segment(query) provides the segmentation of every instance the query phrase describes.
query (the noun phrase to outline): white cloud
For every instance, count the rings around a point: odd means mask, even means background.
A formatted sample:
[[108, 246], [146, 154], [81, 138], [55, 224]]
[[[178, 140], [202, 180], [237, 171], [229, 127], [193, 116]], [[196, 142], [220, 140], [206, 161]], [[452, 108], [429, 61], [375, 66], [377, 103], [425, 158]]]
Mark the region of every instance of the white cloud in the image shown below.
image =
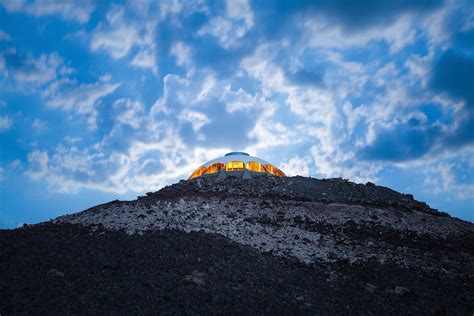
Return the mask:
[[287, 176], [294, 176], [298, 175], [303, 176], [310, 176], [311, 172], [310, 171], [310, 167], [311, 159], [308, 157], [301, 157], [297, 156], [292, 158], [288, 161], [284, 162], [280, 165], [280, 169], [284, 171]]
[[21, 161], [18, 159], [16, 159], [12, 161], [8, 164], [9, 169], [15, 170], [18, 169], [22, 169], [23, 166], [22, 165]]
[[[418, 110], [421, 104], [442, 104], [449, 113], [454, 113], [463, 106], [435, 97], [423, 90], [432, 59], [431, 55], [421, 56], [413, 55], [404, 64], [411, 71], [407, 73], [395, 62], [386, 62], [383, 58], [372, 58], [363, 65], [343, 60], [344, 54], [332, 49], [344, 49], [347, 43], [319, 43], [320, 46], [309, 47], [303, 43], [297, 43], [287, 50], [284, 43], [263, 44], [255, 50], [254, 54], [243, 59], [240, 66], [244, 73], [256, 80], [260, 91], [266, 100], [276, 100], [278, 110], [275, 117], [271, 116], [257, 122], [254, 135], [264, 135], [273, 142], [272, 135], [280, 135], [264, 127], [274, 125], [277, 121], [276, 117], [281, 118], [284, 107], [288, 107], [296, 117], [286, 117], [282, 122], [292, 133], [286, 146], [299, 143], [301, 150], [309, 150], [314, 161], [311, 173], [317, 176], [341, 176], [357, 181], [375, 181], [383, 168], [387, 167], [388, 162], [363, 161], [359, 155], [360, 150], [373, 142], [381, 130], [388, 129], [414, 118], [423, 124], [429, 124], [427, 116]], [[325, 65], [329, 70], [322, 86], [304, 86], [290, 80], [287, 76], [287, 71], [296, 64], [296, 69], [309, 57], [317, 56], [326, 61]], [[393, 42], [393, 55], [407, 43], [398, 45]], [[306, 59], [297, 61], [302, 51]], [[439, 162], [439, 152], [434, 159]], [[284, 140], [289, 133], [282, 133]], [[444, 131], [447, 126], [439, 125]], [[433, 157], [422, 157], [427, 160]], [[412, 160], [408, 165], [414, 165]]]
[[164, 79], [164, 88], [163, 95], [156, 101], [151, 110], [151, 114], [155, 117], [163, 117], [167, 119], [178, 117], [179, 123], [190, 122], [197, 140], [204, 140], [206, 135], [200, 133], [203, 126], [209, 124], [207, 131], [212, 130], [215, 124], [219, 126], [218, 120], [209, 119], [215, 113], [211, 111], [222, 111], [222, 117], [232, 116], [239, 117], [247, 117], [251, 121], [257, 121], [253, 127], [245, 121], [241, 124], [247, 127], [243, 130], [241, 141], [249, 144], [246, 150], [252, 152], [256, 152], [265, 148], [297, 143], [300, 139], [291, 129], [279, 122], [272, 122], [271, 117], [274, 113], [276, 105], [260, 93], [253, 95], [241, 88], [234, 91], [228, 80], [216, 80], [215, 75], [206, 71], [202, 71], [185, 77], [174, 75], [167, 75]]
[[165, 19], [168, 15], [174, 15], [178, 14], [182, 11], [184, 7], [184, 3], [182, 1], [176, 0], [167, 0], [165, 1], [160, 1], [160, 9], [161, 19]]
[[357, 182], [365, 182], [370, 181], [375, 182], [377, 179], [377, 174], [382, 170], [383, 166], [381, 163], [363, 161], [357, 158], [354, 152], [346, 151], [342, 148], [333, 148], [333, 150], [321, 150], [318, 145], [316, 145], [311, 147], [310, 152], [314, 162], [315, 168], [312, 173], [316, 177], [328, 178], [335, 177], [342, 177]]
[[423, 86], [426, 86], [427, 81], [429, 78], [429, 74], [431, 70], [431, 63], [434, 56], [420, 56], [415, 54], [406, 60], [405, 65], [409, 70], [412, 75], [418, 77], [421, 81]]
[[[231, 91], [231, 86], [230, 84], [225, 87], [224, 93], [221, 95], [220, 99], [226, 106], [227, 111], [231, 113], [235, 111], [243, 111], [248, 110], [257, 106], [258, 106], [258, 102], [255, 96], [251, 95], [241, 88], [236, 91]], [[259, 100], [262, 101], [264, 100]]]
[[105, 73], [107, 74], [102, 75], [99, 77], [99, 81], [104, 82], [110, 82], [112, 78], [111, 74], [109, 73]]
[[28, 169], [24, 173], [31, 178], [36, 180], [41, 178], [45, 176], [48, 172], [48, 165], [49, 157], [47, 152], [37, 151], [33, 151], [28, 154]]
[[459, 31], [447, 26], [454, 24], [454, 18], [458, 21], [466, 20], [465, 26], [469, 26], [469, 21], [473, 21], [472, 8], [472, 3], [470, 10], [468, 5], [466, 8], [466, 2], [460, 1], [447, 1], [444, 6], [435, 11], [420, 21], [418, 21], [424, 34], [428, 40], [428, 46], [429, 54], [433, 54], [434, 50], [440, 49], [445, 50], [450, 47], [450, 41], [455, 34]]
[[[13, 60], [12, 65], [7, 67], [6, 78], [10, 75], [14, 78], [16, 82], [11, 84], [10, 89], [27, 93], [36, 92], [40, 92], [46, 104], [51, 107], [73, 112], [77, 115], [87, 117], [87, 122], [90, 128], [95, 128], [98, 115], [97, 106], [99, 100], [115, 91], [120, 84], [110, 82], [110, 75], [101, 76], [98, 82], [94, 83], [78, 83], [77, 80], [70, 79], [70, 75], [76, 71], [72, 68], [67, 66], [63, 60], [57, 53], [43, 54], [36, 58], [29, 54], [23, 59], [17, 54], [16, 50], [9, 50], [2, 55]], [[36, 119], [33, 123], [33, 127], [39, 130], [44, 127], [44, 123]]]
[[40, 131], [44, 129], [46, 124], [46, 123], [37, 118], [33, 121], [32, 127], [38, 131]]
[[385, 41], [389, 46], [391, 53], [396, 53], [406, 46], [414, 43], [416, 32], [415, 23], [419, 17], [409, 14], [405, 14], [396, 18], [394, 23], [383, 26], [372, 27], [358, 32], [349, 33], [345, 31], [342, 25], [335, 24], [334, 21], [330, 21], [327, 17], [319, 15], [314, 15], [298, 22], [298, 26], [303, 30], [303, 35], [301, 41], [308, 47], [313, 47], [325, 49], [337, 49], [339, 50], [356, 47], [364, 47], [371, 41]]
[[137, 42], [140, 39], [139, 32], [135, 25], [127, 24], [123, 21], [123, 9], [116, 9], [116, 11], [112, 11], [107, 14], [107, 24], [101, 22], [92, 34], [91, 45], [92, 52], [102, 49], [106, 50], [113, 58], [118, 59], [124, 57]]
[[0, 0], [0, 4], [3, 5], [8, 12], [19, 12], [38, 17], [53, 15], [57, 15], [66, 20], [72, 20], [81, 23], [87, 23], [95, 7], [92, 3], [92, 1], [84, 0], [80, 2], [68, 1], [61, 1], [39, 0], [30, 1], [16, 0]]
[[1, 55], [0, 53], [0, 75], [3, 77], [5, 77], [9, 74], [5, 74], [4, 70], [6, 69], [6, 63], [5, 58], [2, 53]]
[[[186, 109], [184, 109], [179, 115], [179, 120], [183, 122], [189, 122], [193, 128], [194, 132], [199, 132], [202, 127], [210, 122], [209, 118], [204, 114], [199, 112]], [[201, 135], [201, 140], [203, 140], [202, 137]]]
[[[162, 1], [159, 1], [159, 17], [162, 22], [168, 18], [175, 26], [179, 27], [181, 26], [180, 17], [188, 17], [196, 13], [201, 13], [206, 15], [210, 15], [210, 10], [206, 1], [201, 0], [195, 1], [171, 0], [166, 0]], [[153, 10], [151, 15], [157, 15]], [[150, 11], [147, 12], [149, 15]], [[154, 3], [153, 1], [150, 3]]]
[[[474, 167], [472, 164], [467, 166], [462, 167], [458, 164], [465, 162], [465, 156], [458, 156], [458, 162], [440, 161], [439, 160], [427, 165], [423, 165], [422, 171], [425, 175], [425, 179], [424, 182], [430, 192], [439, 194], [440, 193], [448, 193], [452, 194], [458, 199], [466, 200], [474, 198], [474, 184], [467, 182], [464, 183], [460, 181], [461, 176], [456, 175], [456, 169], [460, 170], [469, 177], [469, 175], [473, 173]], [[472, 150], [470, 154], [472, 155]]]
[[286, 126], [280, 122], [274, 122], [271, 117], [271, 115], [262, 115], [257, 121], [255, 125], [247, 136], [254, 140], [246, 149], [248, 152], [258, 152], [269, 148], [276, 147], [288, 146], [300, 143], [304, 140], [295, 130]]
[[9, 41], [11, 40], [11, 36], [7, 33], [1, 29], [0, 30], [0, 41]]
[[208, 102], [219, 96], [219, 94], [224, 90], [220, 84], [218, 84], [213, 73], [205, 72], [198, 74], [187, 74], [190, 76], [182, 77], [177, 75], [171, 74], [166, 75], [163, 80], [164, 82], [163, 95], [156, 101], [151, 110], [151, 115], [158, 115], [162, 113], [170, 114], [175, 113], [175, 114], [180, 113], [182, 108], [192, 108], [204, 106]]
[[[167, 74], [163, 79], [164, 88], [163, 89], [163, 94], [160, 98], [156, 100], [151, 109], [150, 114], [154, 116], [160, 115], [161, 113], [168, 114], [172, 112], [174, 108], [181, 107], [181, 102], [184, 102], [186, 100], [180, 100], [180, 97], [177, 95], [182, 91], [186, 91], [191, 82], [187, 79], [173, 74]], [[194, 99], [187, 99], [191, 101]]]
[[198, 31], [198, 35], [202, 36], [208, 34], [217, 38], [222, 46], [225, 48], [229, 48], [234, 45], [236, 40], [240, 37], [235, 33], [233, 24], [228, 20], [222, 17], [214, 18], [206, 25]]
[[[309, 164], [309, 172], [318, 177], [343, 177], [358, 181], [374, 180], [383, 166], [377, 163], [367, 162], [353, 163], [359, 160], [356, 156], [357, 146], [347, 146], [347, 142], [351, 142], [352, 133], [361, 116], [370, 115], [374, 117], [385, 114], [385, 110], [375, 113], [367, 108], [354, 109], [349, 105], [345, 106], [339, 105], [340, 100], [344, 100], [346, 87], [344, 83], [341, 84], [339, 77], [326, 79], [324, 89], [317, 86], [302, 86], [288, 80], [282, 67], [272, 61], [279, 48], [274, 45], [263, 45], [257, 49], [254, 55], [244, 59], [241, 64], [241, 68], [260, 83], [264, 97], [268, 99], [278, 99], [282, 100], [278, 107], [286, 107], [293, 113], [298, 124], [294, 123], [286, 127], [292, 119], [288, 118], [280, 123], [275, 123], [273, 115], [260, 119], [251, 134], [259, 140], [257, 144], [262, 148], [281, 145], [290, 146], [294, 144], [300, 144], [308, 149], [313, 162]], [[356, 76], [361, 76], [360, 69], [354, 69], [352, 64], [347, 71]], [[288, 162], [283, 165], [291, 171], [293, 166]], [[366, 144], [365, 138], [361, 138], [359, 146]], [[340, 58], [336, 61], [341, 62]]]
[[41, 55], [37, 58], [34, 58], [30, 53], [26, 58], [22, 59], [17, 53], [15, 49], [9, 50], [3, 53], [5, 59], [19, 59], [21, 60], [20, 64], [11, 65], [7, 63], [6, 65], [7, 74], [11, 73], [14, 79], [20, 83], [26, 83], [43, 84], [56, 79], [59, 73], [66, 71], [71, 68], [66, 67], [61, 57], [55, 53]]
[[92, 51], [104, 50], [115, 59], [120, 59], [126, 56], [136, 46], [139, 50], [130, 63], [134, 66], [151, 69], [156, 75], [157, 69], [156, 57], [155, 30], [158, 20], [156, 19], [148, 19], [134, 20], [126, 16], [126, 12], [124, 8], [115, 6], [106, 14], [106, 22], [99, 23], [92, 34], [90, 45]]
[[149, 117], [142, 125], [135, 135], [130, 137], [127, 147], [115, 150], [112, 145], [127, 136], [116, 132], [121, 128], [121, 123], [117, 122], [110, 134], [105, 137], [100, 143], [81, 149], [74, 146], [68, 148], [58, 145], [54, 153], [48, 160], [46, 153], [34, 152], [29, 155], [30, 168], [26, 174], [37, 179], [43, 177], [51, 191], [67, 193], [74, 192], [84, 188], [120, 194], [128, 192], [144, 192], [157, 189], [181, 178], [187, 177], [195, 167], [196, 161], [203, 159], [209, 160], [217, 153], [213, 150], [199, 149], [194, 149], [184, 145], [177, 131], [172, 124], [162, 121], [157, 121]]
[[[190, 124], [198, 139], [205, 140], [201, 130], [207, 124], [212, 124], [207, 112], [211, 108], [207, 105], [226, 101], [240, 103], [243, 108], [261, 112], [265, 106], [266, 110], [270, 104], [258, 96], [252, 96], [242, 89], [233, 92], [227, 82], [218, 81], [212, 73], [206, 71], [198, 73], [189, 73], [184, 77], [168, 74], [164, 79], [164, 90], [162, 95], [148, 112], [140, 102], [130, 99], [121, 99], [115, 102], [113, 107], [114, 125], [111, 131], [98, 143], [81, 148], [75, 147], [80, 145], [72, 142], [68, 147], [57, 146], [48, 163], [48, 174], [45, 179], [51, 191], [74, 192], [83, 188], [119, 193], [153, 190], [180, 178], [186, 178], [198, 164], [230, 151], [233, 148], [203, 148], [190, 146], [181, 139], [181, 124]], [[274, 131], [276, 142], [285, 133], [286, 127], [276, 124], [271, 127]], [[75, 110], [74, 102], [58, 102], [57, 105], [69, 110]], [[72, 83], [83, 94], [87, 95], [87, 87]], [[253, 99], [254, 105], [246, 104]], [[63, 91], [60, 84], [57, 91]], [[102, 82], [96, 85], [110, 84]], [[226, 108], [222, 108], [223, 114]]]
[[334, 132], [337, 127], [337, 122], [341, 120], [340, 115], [335, 105], [336, 99], [340, 97], [337, 91], [315, 87], [300, 86], [291, 82], [286, 79], [283, 69], [276, 64], [271, 62], [274, 53], [275, 47], [271, 46], [262, 46], [256, 50], [255, 54], [243, 60], [241, 66], [247, 73], [261, 82], [264, 96], [268, 98], [276, 94], [286, 95], [285, 103], [291, 110], [291, 111], [302, 119], [321, 124], [322, 128], [331, 130]]
[[3, 131], [7, 130], [11, 128], [13, 124], [13, 122], [11, 118], [7, 116], [0, 116], [0, 132]]
[[[26, 174], [35, 179], [42, 179], [47, 183], [49, 190], [59, 192], [76, 192], [84, 188], [116, 193], [137, 192], [144, 192], [157, 189], [181, 178], [186, 178], [201, 160], [209, 160], [216, 155], [221, 155], [230, 149], [193, 148], [181, 140], [179, 125], [169, 121], [167, 114], [164, 120], [160, 119], [160, 115], [151, 115], [139, 101], [131, 99], [119, 99], [113, 104], [114, 124], [110, 132], [104, 136], [100, 142], [93, 144], [80, 143], [71, 137], [65, 139], [64, 145], [57, 145], [49, 157], [45, 152], [36, 151], [29, 156], [30, 166]], [[184, 110], [187, 104], [181, 104], [173, 109], [179, 124], [178, 116], [184, 122], [190, 122], [192, 127], [198, 132], [209, 120], [205, 114], [195, 110]], [[73, 101], [57, 102], [68, 110], [75, 110], [76, 97], [72, 96]], [[75, 87], [74, 92], [79, 91], [86, 95], [89, 87], [73, 83]], [[187, 80], [182, 81], [177, 75], [173, 80], [169, 78], [169, 84], [188, 84]], [[197, 90], [193, 91], [194, 96], [200, 93], [202, 82], [195, 82]]]
[[245, 25], [248, 29], [252, 28], [254, 24], [253, 19], [253, 13], [250, 7], [248, 0], [226, 0], [226, 10], [227, 16], [233, 19], [238, 20], [243, 20]]
[[171, 54], [175, 56], [177, 65], [182, 66], [189, 66], [191, 63], [191, 47], [180, 41], [174, 44], [171, 49]]
[[202, 101], [206, 99], [211, 97], [215, 91], [216, 85], [216, 80], [214, 75], [212, 74], [207, 74], [202, 81], [202, 84], [200, 88], [200, 92], [198, 93], [197, 98], [198, 101]]
[[131, 63], [134, 66], [142, 68], [150, 68], [155, 75], [157, 75], [158, 71], [156, 63], [156, 53], [152, 50], [144, 49], [140, 51], [139, 51], [132, 60]]
[[62, 80], [50, 85], [47, 90], [44, 91], [44, 95], [47, 99], [46, 104], [51, 107], [58, 108], [68, 111], [72, 111], [76, 114], [86, 116], [90, 128], [96, 128], [98, 113], [96, 106], [98, 101], [102, 98], [114, 92], [120, 84], [105, 83], [101, 82], [86, 84], [79, 84], [73, 81], [67, 80]]
[[64, 139], [64, 141], [68, 144], [72, 145], [77, 143], [81, 141], [83, 139], [79, 137], [65, 136]]
[[273, 94], [275, 90], [277, 90], [282, 93], [288, 93], [291, 88], [286, 81], [284, 70], [277, 65], [271, 62], [278, 47], [268, 45], [262, 45], [256, 49], [254, 55], [244, 58], [241, 62], [241, 68], [252, 77], [260, 81], [262, 94], [267, 97]]
[[204, 26], [198, 31], [198, 35], [202, 36], [205, 35], [210, 35], [218, 39], [222, 47], [227, 49], [238, 45], [238, 41], [253, 27], [253, 13], [247, 0], [228, 0], [226, 3], [226, 17], [219, 16], [212, 18], [209, 23]]
[[143, 120], [143, 105], [138, 101], [133, 101], [129, 99], [118, 99], [114, 104], [114, 109], [119, 112], [116, 118], [116, 122], [122, 125], [128, 125], [133, 128], [136, 129], [140, 128]]

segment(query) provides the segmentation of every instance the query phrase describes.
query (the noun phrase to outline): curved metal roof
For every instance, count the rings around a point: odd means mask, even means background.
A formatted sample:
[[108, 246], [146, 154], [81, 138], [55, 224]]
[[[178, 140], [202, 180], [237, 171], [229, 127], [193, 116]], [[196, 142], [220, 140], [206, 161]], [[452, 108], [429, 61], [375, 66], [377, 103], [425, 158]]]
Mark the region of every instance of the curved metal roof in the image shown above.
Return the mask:
[[206, 167], [214, 163], [219, 162], [226, 163], [232, 161], [241, 161], [245, 163], [248, 162], [253, 161], [258, 162], [265, 165], [270, 163], [266, 161], [243, 152], [233, 152], [226, 154], [227, 155], [212, 160], [207, 162], [200, 167], [204, 166]]
[[224, 155], [225, 156], [240, 155], [244, 155], [249, 156], [249, 154], [244, 152], [231, 152]]

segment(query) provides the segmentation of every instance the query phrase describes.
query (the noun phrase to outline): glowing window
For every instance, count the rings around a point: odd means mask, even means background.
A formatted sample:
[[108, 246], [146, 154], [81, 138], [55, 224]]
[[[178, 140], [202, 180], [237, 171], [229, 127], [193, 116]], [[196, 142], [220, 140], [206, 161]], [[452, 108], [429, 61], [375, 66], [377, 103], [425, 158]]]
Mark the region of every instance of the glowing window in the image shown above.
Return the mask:
[[266, 168], [269, 173], [274, 175], [277, 176], [284, 177], [285, 175], [281, 170], [269, 164], [266, 164]]
[[246, 169], [250, 170], [248, 171], [259, 172], [265, 172], [265, 169], [263, 165], [257, 162], [250, 161], [252, 162], [246, 162]]
[[229, 161], [231, 162], [227, 162], [225, 167], [226, 171], [240, 171], [244, 170], [244, 163], [241, 161]]
[[189, 176], [188, 180], [191, 179], [201, 176], [205, 171], [206, 169], [206, 167], [202, 166], [200, 167], [194, 171], [190, 177]]
[[220, 172], [224, 169], [224, 165], [225, 164], [217, 162], [219, 163], [215, 163], [208, 166], [206, 172], [205, 170], [205, 174], [212, 174]]
[[279, 169], [275, 167], [276, 171], [276, 174], [281, 177], [285, 177], [286, 175]]

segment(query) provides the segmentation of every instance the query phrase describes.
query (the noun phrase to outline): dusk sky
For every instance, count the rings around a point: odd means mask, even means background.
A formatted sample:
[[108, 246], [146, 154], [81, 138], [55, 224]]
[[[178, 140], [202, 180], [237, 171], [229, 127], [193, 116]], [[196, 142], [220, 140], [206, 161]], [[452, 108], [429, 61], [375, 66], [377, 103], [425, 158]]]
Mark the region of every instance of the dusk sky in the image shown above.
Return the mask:
[[275, 164], [287, 174], [317, 177], [341, 177], [364, 183], [368, 181], [407, 193], [435, 208], [465, 220], [474, 221], [474, 1], [248, 1], [234, 0], [213, 2], [193, 1], [22, 1], [0, 0], [0, 228], [13, 228], [25, 223], [36, 223], [116, 199], [131, 199], [186, 178], [200, 164], [231, 151], [244, 151]]

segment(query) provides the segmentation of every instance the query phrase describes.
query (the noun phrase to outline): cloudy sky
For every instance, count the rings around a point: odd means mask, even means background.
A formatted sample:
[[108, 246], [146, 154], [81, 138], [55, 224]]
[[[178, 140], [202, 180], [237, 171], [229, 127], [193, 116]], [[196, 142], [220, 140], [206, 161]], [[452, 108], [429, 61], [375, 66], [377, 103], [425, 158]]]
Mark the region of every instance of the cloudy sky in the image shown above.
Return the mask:
[[106, 1], [0, 1], [0, 228], [11, 228], [23, 223], [35, 223], [114, 199], [131, 199], [185, 178], [201, 163], [234, 150], [241, 150], [274, 163], [288, 174], [321, 177], [341, 176], [357, 182], [371, 181], [414, 196], [434, 207], [466, 220], [474, 221], [474, 6], [472, 1], [345, 1], [196, 1], [135, 1], [114, 3]]

